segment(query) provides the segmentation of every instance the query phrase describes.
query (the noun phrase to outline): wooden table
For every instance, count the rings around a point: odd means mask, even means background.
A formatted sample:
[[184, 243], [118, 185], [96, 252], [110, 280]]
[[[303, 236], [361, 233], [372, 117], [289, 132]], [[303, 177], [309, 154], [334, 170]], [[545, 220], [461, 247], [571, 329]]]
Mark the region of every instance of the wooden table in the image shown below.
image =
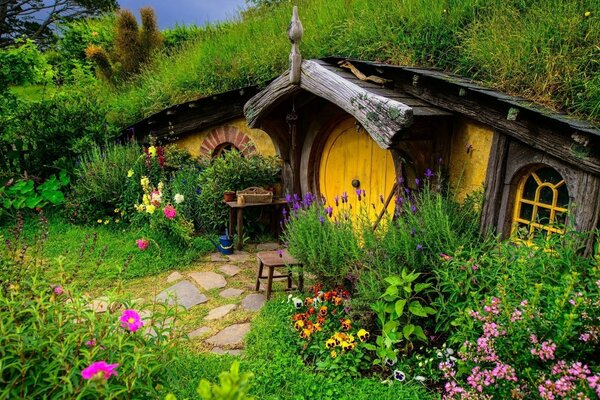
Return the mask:
[[[243, 212], [245, 208], [254, 207], [275, 207], [276, 211], [280, 209], [283, 206], [287, 204], [285, 198], [275, 198], [269, 203], [249, 203], [239, 204], [235, 201], [231, 202], [225, 202], [229, 208], [229, 233], [233, 232], [234, 226], [237, 220], [237, 237], [236, 250], [241, 250], [243, 245]], [[275, 226], [278, 226], [276, 219], [275, 221]]]
[[[295, 266], [299, 266], [300, 268], [298, 276], [298, 290], [302, 291], [304, 282], [303, 275], [302, 264], [292, 256], [288, 251], [289, 250], [283, 250], [268, 251], [264, 251], [257, 253], [257, 257], [259, 264], [259, 268], [256, 281], [256, 291], [258, 292], [260, 288], [260, 279], [268, 278], [266, 291], [267, 301], [271, 296], [273, 279], [282, 278], [287, 278], [287, 290], [292, 290], [292, 274], [291, 267]], [[286, 274], [282, 275], [274, 275], [274, 269], [277, 267], [285, 267], [290, 268]], [[264, 266], [268, 268], [268, 272], [266, 276], [263, 275]]]

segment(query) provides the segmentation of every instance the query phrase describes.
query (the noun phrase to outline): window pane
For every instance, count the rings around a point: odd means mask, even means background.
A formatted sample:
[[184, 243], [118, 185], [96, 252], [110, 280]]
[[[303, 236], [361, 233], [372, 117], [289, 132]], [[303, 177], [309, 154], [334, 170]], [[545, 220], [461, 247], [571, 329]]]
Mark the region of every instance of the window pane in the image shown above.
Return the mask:
[[545, 208], [541, 207], [538, 207], [536, 215], [535, 222], [545, 225], [550, 225], [550, 209]]
[[540, 191], [540, 193], [539, 202], [542, 203], [547, 204], [552, 206], [553, 202], [554, 193], [552, 189], [548, 187], [542, 187]]
[[548, 167], [544, 167], [535, 171], [536, 174], [543, 183], [549, 182], [555, 185], [564, 179], [561, 176], [555, 169]]
[[530, 221], [532, 220], [533, 210], [533, 205], [524, 203], [521, 203], [521, 208], [519, 217], [522, 219]]
[[555, 218], [555, 224], [562, 228], [565, 224], [566, 226], [566, 221], [567, 213], [557, 212], [556, 211]]
[[568, 191], [565, 183], [562, 186], [558, 188], [558, 198], [557, 205], [558, 207], [567, 208], [569, 203], [569, 198]]
[[534, 200], [535, 196], [535, 193], [538, 186], [536, 181], [533, 176], [530, 175], [525, 184], [524, 187], [522, 198], [530, 200]]

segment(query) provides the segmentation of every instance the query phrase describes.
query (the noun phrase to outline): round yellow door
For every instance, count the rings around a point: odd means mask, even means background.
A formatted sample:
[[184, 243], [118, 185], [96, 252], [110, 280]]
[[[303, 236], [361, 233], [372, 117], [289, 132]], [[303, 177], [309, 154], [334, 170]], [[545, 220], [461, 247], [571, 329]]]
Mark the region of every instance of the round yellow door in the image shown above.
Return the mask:
[[[355, 211], [359, 205], [356, 189], [361, 189], [365, 191], [365, 195], [361, 197], [362, 205], [369, 208], [369, 216], [377, 215], [371, 204], [375, 204], [378, 213], [383, 207], [380, 197], [387, 198], [396, 178], [395, 170], [391, 152], [378, 146], [364, 129], [358, 132], [355, 119], [349, 118], [335, 127], [327, 139], [321, 157], [319, 169], [319, 180], [320, 192], [326, 199], [327, 204], [333, 206], [335, 196], [339, 196], [340, 200], [343, 193], [347, 193], [349, 201]], [[393, 201], [388, 209], [393, 210]]]

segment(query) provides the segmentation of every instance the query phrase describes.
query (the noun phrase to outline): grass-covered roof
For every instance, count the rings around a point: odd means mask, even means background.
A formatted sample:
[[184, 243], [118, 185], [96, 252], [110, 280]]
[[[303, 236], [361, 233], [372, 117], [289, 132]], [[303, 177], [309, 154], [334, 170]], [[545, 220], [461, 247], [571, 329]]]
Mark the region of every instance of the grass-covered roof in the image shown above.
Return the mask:
[[[555, 109], [565, 111], [596, 123], [600, 123], [600, 0], [444, 0], [299, 0], [299, 7], [305, 34], [300, 48], [304, 58], [317, 58], [331, 55], [381, 61], [393, 64], [435, 67], [480, 81], [487, 86], [530, 99]], [[281, 74], [288, 66], [289, 42], [285, 33], [291, 14], [291, 3], [284, 2], [278, 5], [246, 12], [239, 20], [206, 27], [199, 37], [170, 56], [159, 57], [133, 82], [109, 93], [110, 121], [125, 126], [173, 104], [245, 86], [260, 84]]]

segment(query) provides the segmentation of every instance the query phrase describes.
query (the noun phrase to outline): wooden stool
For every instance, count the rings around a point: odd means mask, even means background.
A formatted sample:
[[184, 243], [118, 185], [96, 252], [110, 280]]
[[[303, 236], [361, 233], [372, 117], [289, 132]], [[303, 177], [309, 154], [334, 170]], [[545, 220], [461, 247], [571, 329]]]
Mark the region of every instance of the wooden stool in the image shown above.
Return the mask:
[[[274, 269], [277, 267], [285, 267], [298, 266], [302, 267], [302, 264], [289, 254], [287, 250], [281, 251], [263, 251], [256, 254], [259, 264], [259, 268], [256, 283], [256, 291], [259, 291], [260, 285], [260, 279], [267, 278], [267, 299], [270, 299], [272, 288], [272, 283], [274, 278], [287, 278], [287, 288], [288, 290], [292, 289], [292, 273], [290, 269], [286, 275], [274, 275]], [[298, 287], [299, 291], [303, 290], [303, 271], [301, 270], [299, 274]], [[267, 276], [263, 276], [263, 268], [267, 266], [269, 270]]]

